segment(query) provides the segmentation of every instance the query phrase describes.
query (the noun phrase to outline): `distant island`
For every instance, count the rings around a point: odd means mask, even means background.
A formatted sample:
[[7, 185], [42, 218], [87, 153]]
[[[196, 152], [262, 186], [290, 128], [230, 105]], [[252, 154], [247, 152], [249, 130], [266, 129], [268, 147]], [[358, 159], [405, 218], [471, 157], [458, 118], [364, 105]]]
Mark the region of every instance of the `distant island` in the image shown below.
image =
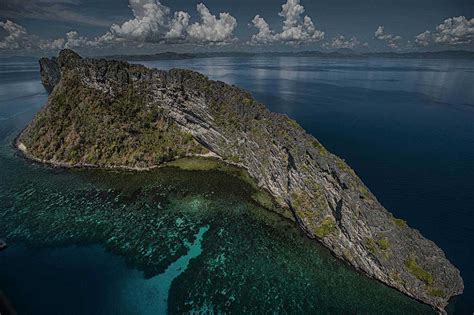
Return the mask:
[[[179, 60], [205, 58], [232, 57], [250, 58], [251, 57], [307, 57], [324, 58], [347, 59], [361, 59], [378, 58], [401, 59], [459, 59], [474, 60], [474, 51], [454, 50], [427, 52], [407, 52], [403, 53], [395, 52], [385, 52], [357, 53], [350, 49], [340, 49], [338, 50], [329, 52], [313, 51], [287, 52], [202, 52], [190, 53], [164, 52], [148, 54], [123, 54], [99, 56], [94, 56], [94, 58], [124, 61], [143, 61], [166, 60]], [[0, 62], [8, 63], [27, 62], [36, 62], [38, 58], [33, 56], [12, 56], [0, 58]]]
[[395, 217], [383, 207], [352, 169], [342, 159], [327, 151], [322, 144], [286, 115], [271, 112], [248, 93], [235, 86], [212, 80], [196, 72], [178, 69], [167, 71], [149, 69], [141, 65], [105, 59], [84, 59], [71, 50], [62, 50], [58, 57], [40, 60], [42, 82], [51, 93], [47, 103], [15, 141], [16, 147], [27, 157], [36, 161], [62, 167], [91, 167], [145, 170], [189, 159], [231, 165], [238, 168], [260, 188], [261, 193], [257, 199], [261, 205], [294, 221], [310, 238], [317, 239], [335, 255], [363, 273], [443, 312], [450, 298], [463, 292], [463, 282], [458, 269], [449, 262], [442, 250], [401, 219]]
[[343, 49], [332, 52], [309, 51], [295, 52], [257, 52], [253, 53], [245, 52], [223, 52], [201, 53], [186, 53], [166, 52], [153, 54], [133, 55], [122, 55], [102, 56], [101, 58], [112, 60], [133, 61], [173, 60], [191, 59], [200, 58], [231, 57], [307, 57], [352, 59], [359, 58], [380, 58], [403, 59], [467, 59], [474, 60], [474, 52], [471, 51], [457, 50], [430, 52], [408, 52], [404, 53], [388, 52], [362, 53], [356, 53], [349, 49]]

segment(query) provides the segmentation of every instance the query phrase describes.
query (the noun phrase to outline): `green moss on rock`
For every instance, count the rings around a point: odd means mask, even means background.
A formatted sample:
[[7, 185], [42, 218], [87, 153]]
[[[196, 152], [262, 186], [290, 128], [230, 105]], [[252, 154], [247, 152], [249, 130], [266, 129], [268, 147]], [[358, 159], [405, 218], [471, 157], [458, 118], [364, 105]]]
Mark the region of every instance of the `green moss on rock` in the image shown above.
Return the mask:
[[386, 238], [382, 238], [384, 239], [380, 239], [376, 241], [378, 246], [381, 250], [388, 250], [390, 246], [389, 240]]
[[410, 255], [405, 262], [405, 265], [408, 271], [412, 274], [417, 278], [425, 283], [426, 285], [431, 286], [433, 283], [433, 277], [431, 273], [425, 270], [420, 266], [418, 264], [415, 255]]
[[427, 286], [426, 290], [429, 295], [435, 297], [444, 298], [446, 297], [446, 293], [445, 291], [441, 289], [435, 288], [432, 286]]
[[336, 231], [336, 224], [334, 218], [333, 218], [329, 216], [322, 220], [319, 226], [315, 229], [315, 233], [319, 238], [323, 238]]
[[[366, 241], [366, 245], [370, 252], [374, 254], [378, 253], [380, 251], [386, 252], [390, 247], [390, 243], [388, 239], [386, 238], [377, 239], [371, 238], [367, 238]], [[384, 256], [388, 258], [388, 255]]]
[[403, 227], [407, 226], [407, 224], [405, 220], [397, 218], [392, 215], [391, 217], [391, 221], [394, 222], [392, 223], [399, 227]]

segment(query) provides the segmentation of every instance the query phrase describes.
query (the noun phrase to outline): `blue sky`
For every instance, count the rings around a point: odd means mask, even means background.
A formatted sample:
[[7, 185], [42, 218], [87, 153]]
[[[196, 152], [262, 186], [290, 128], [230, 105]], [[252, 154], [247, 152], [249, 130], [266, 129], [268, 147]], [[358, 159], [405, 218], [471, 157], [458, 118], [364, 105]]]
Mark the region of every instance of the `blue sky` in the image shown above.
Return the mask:
[[62, 48], [72, 48], [89, 54], [128, 53], [171, 51], [237, 51], [320, 50], [325, 51], [348, 48], [358, 51], [412, 51], [458, 49], [474, 50], [474, 1], [470, 0], [342, 0], [320, 1], [298, 0], [204, 0], [200, 1], [188, 0], [161, 1], [153, 0], [2, 0], [0, 4], [0, 52], [4, 55], [53, 53]]

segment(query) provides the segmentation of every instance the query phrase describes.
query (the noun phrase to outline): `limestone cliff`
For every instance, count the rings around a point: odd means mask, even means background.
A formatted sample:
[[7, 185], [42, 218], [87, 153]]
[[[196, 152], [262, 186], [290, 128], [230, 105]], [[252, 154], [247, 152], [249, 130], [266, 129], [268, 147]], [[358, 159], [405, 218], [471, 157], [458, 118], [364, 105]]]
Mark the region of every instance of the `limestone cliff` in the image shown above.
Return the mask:
[[248, 93], [234, 86], [210, 80], [197, 72], [174, 69], [167, 72], [116, 61], [84, 59], [70, 50], [63, 50], [57, 58], [40, 60], [42, 82], [52, 92], [47, 104], [17, 139], [17, 146], [28, 156], [36, 160], [69, 167], [81, 166], [120, 167], [140, 169], [150, 168], [179, 157], [195, 154], [211, 153], [230, 163], [241, 166], [253, 177], [261, 188], [268, 191], [280, 207], [291, 210], [295, 220], [308, 236], [317, 239], [339, 257], [366, 274], [442, 311], [451, 296], [463, 293], [463, 283], [459, 272], [446, 258], [442, 250], [400, 219], [395, 218], [383, 207], [350, 167], [341, 159], [327, 151], [314, 137], [308, 134], [294, 121], [283, 115], [271, 112]]

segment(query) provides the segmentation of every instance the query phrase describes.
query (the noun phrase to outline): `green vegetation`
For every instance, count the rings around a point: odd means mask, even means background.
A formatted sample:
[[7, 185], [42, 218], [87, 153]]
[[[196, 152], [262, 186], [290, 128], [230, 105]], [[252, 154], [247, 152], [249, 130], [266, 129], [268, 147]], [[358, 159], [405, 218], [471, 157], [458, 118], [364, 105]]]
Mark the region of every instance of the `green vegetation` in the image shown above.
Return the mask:
[[389, 249], [390, 245], [389, 240], [386, 238], [382, 238], [384, 239], [380, 239], [376, 241], [378, 246], [381, 250], [385, 250]]
[[218, 169], [223, 170], [228, 167], [225, 163], [219, 160], [214, 158], [196, 157], [185, 157], [167, 163], [166, 165], [169, 166], [177, 167], [184, 170], [199, 170], [203, 171], [214, 170]]
[[241, 163], [241, 162], [240, 158], [236, 155], [231, 155], [227, 157], [227, 160], [234, 163]]
[[24, 143], [30, 153], [39, 158], [46, 160], [63, 162], [70, 165], [83, 164], [102, 166], [121, 166], [143, 168], [160, 164], [188, 154], [197, 153], [205, 153], [205, 149], [193, 139], [191, 135], [182, 131], [172, 120], [168, 119], [166, 113], [158, 106], [148, 106], [142, 90], [146, 88], [130, 84], [119, 94], [113, 97], [106, 93], [84, 86], [77, 75], [66, 74], [51, 96], [49, 102], [36, 118], [21, 135], [19, 141]]
[[397, 218], [392, 215], [391, 216], [391, 220], [395, 225], [399, 227], [403, 227], [407, 226], [407, 224], [405, 220]]
[[292, 199], [292, 205], [295, 210], [300, 211], [310, 210], [312, 208], [312, 204], [310, 199], [309, 199], [308, 195], [303, 192], [295, 192], [291, 195]]
[[434, 297], [435, 297], [445, 298], [446, 296], [446, 292], [445, 294], [444, 290], [435, 288], [431, 286], [427, 286], [426, 289], [428, 294]]
[[422, 281], [428, 286], [431, 286], [433, 283], [433, 278], [432, 274], [427, 271], [425, 271], [422, 267], [418, 265], [416, 258], [413, 254], [405, 261], [405, 265], [408, 271], [412, 274], [417, 278]]
[[377, 245], [376, 241], [372, 238], [367, 238], [366, 241], [366, 245], [369, 251], [374, 254], [377, 252]]
[[406, 285], [406, 281], [402, 279], [399, 272], [397, 271], [390, 271], [389, 273], [391, 278], [397, 283], [404, 286]]
[[348, 166], [343, 159], [337, 159], [336, 162], [336, 166], [342, 171], [343, 171], [347, 172], [349, 168]]
[[243, 104], [247, 106], [250, 106], [254, 101], [252, 99], [248, 98], [244, 98], [243, 100]]
[[263, 190], [258, 190], [251, 195], [252, 200], [253, 200], [258, 204], [267, 209], [272, 210], [275, 208], [275, 207], [273, 199], [270, 194]]
[[319, 238], [323, 238], [336, 231], [336, 224], [333, 218], [329, 216], [322, 220], [321, 224], [316, 228], [315, 233]]
[[443, 298], [447, 296], [444, 290], [434, 287], [434, 279], [431, 273], [425, 270], [418, 264], [415, 256], [411, 255], [405, 262], [405, 265], [409, 272], [415, 276], [419, 280], [424, 282], [426, 291], [430, 296]]
[[314, 148], [318, 150], [321, 155], [327, 155], [328, 153], [328, 151], [326, 149], [318, 140], [314, 139], [311, 142]]
[[293, 209], [297, 215], [304, 223], [308, 228], [310, 230], [315, 230], [318, 228], [317, 221], [319, 214], [313, 206], [312, 200], [310, 198], [308, 194], [302, 191], [293, 192], [291, 196], [291, 205]]
[[367, 199], [371, 198], [370, 197], [370, 194], [368, 189], [362, 184], [359, 184], [358, 186], [358, 190], [361, 196]]
[[328, 221], [324, 219], [322, 224], [318, 224], [328, 205], [320, 184], [311, 180], [307, 180], [305, 183], [309, 189], [310, 193], [302, 190], [294, 191], [291, 195], [291, 206], [299, 218], [300, 217], [310, 231], [315, 231], [319, 230], [321, 235], [326, 235], [325, 230], [329, 228]]
[[221, 160], [214, 158], [195, 156], [197, 157], [185, 157], [166, 163], [166, 166], [175, 167], [185, 170], [194, 171], [206, 171], [215, 170], [225, 172], [230, 175], [237, 177], [249, 185], [254, 191], [251, 197], [257, 204], [267, 209], [279, 212], [284, 212], [286, 216], [290, 215], [282, 209], [277, 209], [278, 207], [274, 201], [272, 196], [266, 191], [259, 187], [255, 181], [245, 170], [232, 165], [230, 165]]
[[292, 126], [294, 128], [301, 128], [301, 126], [294, 120], [288, 117], [287, 120], [290, 126]]
[[371, 253], [375, 254], [380, 250], [386, 253], [385, 257], [388, 258], [388, 252], [387, 252], [390, 247], [390, 243], [388, 239], [386, 238], [376, 239], [372, 238], [368, 238], [367, 237], [366, 242], [367, 247]]
[[177, 167], [183, 170], [192, 170], [205, 171], [216, 170], [228, 173], [230, 175], [237, 177], [246, 183], [256, 191], [259, 191], [260, 189], [254, 179], [249, 175], [247, 171], [243, 169], [225, 162], [216, 158], [208, 157], [195, 156], [191, 157], [186, 157], [177, 159], [166, 163], [166, 166]]
[[341, 171], [349, 173], [355, 176], [355, 172], [354, 171], [345, 161], [346, 160], [336, 157], [336, 165]]

